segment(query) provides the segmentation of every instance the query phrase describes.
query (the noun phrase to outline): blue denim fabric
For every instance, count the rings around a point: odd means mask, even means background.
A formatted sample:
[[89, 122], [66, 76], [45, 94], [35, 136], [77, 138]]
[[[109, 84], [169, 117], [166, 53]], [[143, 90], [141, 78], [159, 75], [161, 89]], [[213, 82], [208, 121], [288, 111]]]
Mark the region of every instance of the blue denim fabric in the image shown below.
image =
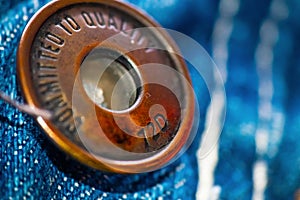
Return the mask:
[[[219, 159], [215, 174], [215, 184], [221, 188], [220, 199], [251, 199], [253, 191], [253, 165], [257, 159], [265, 159], [268, 165], [268, 183], [265, 195], [265, 199], [293, 199], [295, 192], [300, 186], [300, 146], [298, 140], [300, 131], [300, 49], [299, 45], [300, 31], [300, 2], [296, 0], [290, 0], [286, 1], [290, 16], [278, 24], [278, 41], [273, 49], [274, 61], [272, 68], [272, 80], [274, 87], [274, 93], [272, 97], [272, 105], [274, 110], [282, 111], [285, 118], [285, 124], [282, 131], [282, 139], [269, 141], [268, 148], [271, 153], [273, 147], [278, 148], [278, 152], [274, 154], [257, 155], [256, 150], [255, 133], [259, 123], [258, 105], [260, 100], [259, 93], [259, 80], [256, 68], [255, 53], [260, 40], [260, 29], [263, 22], [268, 16], [272, 0], [245, 0], [240, 2], [240, 7], [237, 15], [233, 17], [233, 29], [228, 42], [228, 59], [227, 66], [228, 76], [226, 84], [227, 106], [227, 115], [223, 131], [220, 140]], [[31, 117], [21, 112], [0, 100], [0, 199], [17, 199], [25, 197], [29, 199], [159, 199], [195, 199], [198, 181], [198, 166], [196, 154], [205, 120], [201, 121], [200, 130], [189, 150], [174, 163], [163, 169], [152, 173], [133, 175], [119, 175], [99, 172], [85, 167], [74, 161], [56, 148], [46, 137]], [[177, 0], [160, 1], [140, 0], [130, 0], [128, 1], [145, 10], [164, 27], [180, 31], [197, 40], [212, 55], [212, 37], [216, 20], [220, 17], [219, 8], [220, 4], [218, 0], [207, 1]], [[0, 90], [4, 91], [14, 99], [23, 102], [23, 98], [16, 78], [16, 49], [22, 32], [30, 17], [47, 1], [17, 1], [13, 0], [9, 1], [0, 0]], [[202, 99], [201, 110], [205, 111], [209, 103], [209, 95], [202, 83], [196, 88], [197, 98]], [[195, 71], [191, 71], [193, 82], [199, 84], [200, 80]], [[276, 120], [273, 124], [268, 124], [270, 134], [276, 124]], [[201, 119], [205, 119], [206, 113], [201, 111]]]

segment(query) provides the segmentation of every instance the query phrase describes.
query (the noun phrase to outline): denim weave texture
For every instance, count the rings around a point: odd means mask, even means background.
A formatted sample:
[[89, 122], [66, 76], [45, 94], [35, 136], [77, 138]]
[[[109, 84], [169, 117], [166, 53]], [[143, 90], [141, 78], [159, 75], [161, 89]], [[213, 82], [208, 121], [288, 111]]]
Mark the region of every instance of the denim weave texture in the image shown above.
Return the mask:
[[[214, 186], [220, 189], [219, 199], [235, 200], [240, 199], [252, 199], [254, 191], [253, 167], [258, 160], [264, 160], [268, 166], [267, 178], [268, 182], [264, 195], [264, 199], [294, 199], [296, 192], [300, 187], [300, 87], [300, 0], [284, 0], [286, 10], [277, 13], [288, 12], [288, 16], [281, 20], [275, 19], [277, 40], [271, 48], [272, 52], [271, 76], [264, 76], [264, 68], [260, 77], [258, 64], [260, 60], [257, 49], [264, 39], [262, 25], [269, 20], [271, 6], [280, 0], [237, 0], [239, 4], [238, 12], [231, 18], [232, 29], [227, 42], [227, 80], [225, 85], [227, 101], [226, 121], [219, 142], [218, 161], [214, 174]], [[183, 199], [195, 199], [199, 180], [198, 165], [196, 154], [199, 144], [210, 99], [203, 82], [194, 90], [201, 101], [200, 126], [199, 131], [191, 147], [176, 161], [163, 169], [149, 173], [133, 175], [124, 175], [105, 173], [88, 168], [71, 159], [50, 142], [31, 116], [20, 112], [15, 108], [0, 100], [0, 199]], [[133, 5], [146, 11], [164, 27], [179, 31], [197, 40], [213, 58], [215, 28], [217, 20], [227, 16], [221, 14], [222, 0], [169, 0], [165, 1], [151, 0], [129, 0]], [[39, 0], [8, 1], [0, 0], [0, 89], [12, 98], [20, 102], [24, 102], [17, 79], [16, 70], [16, 53], [21, 35], [27, 23], [37, 10], [49, 1]], [[271, 108], [271, 117], [269, 121], [261, 121], [259, 105], [264, 96], [261, 92], [261, 80], [272, 83]], [[256, 133], [260, 126], [269, 136], [267, 152], [263, 154], [257, 154]], [[191, 69], [191, 76], [194, 83], [201, 82], [199, 76]], [[267, 32], [274, 27], [266, 27]]]

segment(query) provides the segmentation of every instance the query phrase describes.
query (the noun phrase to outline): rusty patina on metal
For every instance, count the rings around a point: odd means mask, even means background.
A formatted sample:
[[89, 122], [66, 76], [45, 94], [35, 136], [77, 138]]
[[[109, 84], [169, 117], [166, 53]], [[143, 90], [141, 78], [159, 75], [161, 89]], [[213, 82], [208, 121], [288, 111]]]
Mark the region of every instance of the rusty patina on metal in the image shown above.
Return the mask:
[[[52, 120], [37, 118], [38, 123], [53, 142], [64, 151], [88, 166], [101, 170], [124, 173], [134, 173], [150, 171], [163, 167], [178, 154], [188, 139], [191, 129], [194, 112], [194, 104], [192, 91], [179, 76], [183, 76], [190, 84], [190, 79], [184, 62], [179, 55], [177, 47], [167, 34], [162, 29], [140, 29], [147, 27], [160, 27], [157, 23], [153, 22], [150, 18], [133, 7], [118, 1], [94, 0], [75, 0], [71, 1], [53, 1], [41, 9], [31, 20], [25, 29], [19, 45], [17, 60], [18, 77], [26, 100], [32, 106], [49, 110], [53, 112], [54, 116]], [[135, 80], [142, 86], [137, 89], [137, 96], [134, 103], [127, 109], [122, 110], [106, 109], [96, 104], [87, 94], [83, 86], [80, 76], [82, 63], [89, 54], [98, 49], [115, 52], [122, 57], [124, 66], [129, 65], [136, 74]], [[173, 70], [152, 70], [150, 65], [161, 66], [168, 66]]]

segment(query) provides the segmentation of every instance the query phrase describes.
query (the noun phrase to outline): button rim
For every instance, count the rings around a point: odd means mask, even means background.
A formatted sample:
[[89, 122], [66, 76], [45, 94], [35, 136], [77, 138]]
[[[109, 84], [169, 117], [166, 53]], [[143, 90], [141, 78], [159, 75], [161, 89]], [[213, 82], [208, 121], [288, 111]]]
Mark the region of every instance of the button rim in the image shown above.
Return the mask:
[[[168, 144], [166, 148], [152, 156], [151, 157], [135, 161], [113, 161], [102, 158], [101, 162], [88, 152], [72, 142], [65, 135], [58, 135], [56, 129], [52, 123], [41, 117], [37, 117], [36, 119], [39, 125], [52, 142], [66, 153], [87, 166], [97, 169], [105, 171], [121, 173], [136, 173], [147, 172], [159, 169], [179, 154], [188, 139], [190, 131], [191, 131], [194, 112], [194, 105], [193, 92], [188, 88], [186, 88], [186, 99], [188, 107], [180, 127], [172, 141]], [[115, 7], [132, 16], [134, 16], [144, 24], [150, 25], [153, 27], [162, 27], [150, 17], [143, 12], [131, 5], [126, 4], [119, 1], [93, 0], [83, 0], [61, 1], [57, 0], [49, 3], [42, 7], [30, 20], [24, 30], [20, 41], [17, 53], [17, 74], [24, 97], [29, 105], [35, 107], [40, 107], [39, 103], [35, 97], [30, 94], [34, 94], [34, 89], [32, 86], [30, 73], [29, 58], [31, 47], [36, 34], [48, 17], [64, 7], [80, 3], [95, 3], [106, 4]], [[175, 52], [179, 52], [177, 47], [169, 35], [164, 31], [160, 29], [158, 31], [160, 41], [165, 42], [164, 46], [168, 47]], [[179, 59], [175, 62], [179, 62], [178, 68], [191, 85], [190, 77], [185, 63], [179, 56], [175, 56]]]

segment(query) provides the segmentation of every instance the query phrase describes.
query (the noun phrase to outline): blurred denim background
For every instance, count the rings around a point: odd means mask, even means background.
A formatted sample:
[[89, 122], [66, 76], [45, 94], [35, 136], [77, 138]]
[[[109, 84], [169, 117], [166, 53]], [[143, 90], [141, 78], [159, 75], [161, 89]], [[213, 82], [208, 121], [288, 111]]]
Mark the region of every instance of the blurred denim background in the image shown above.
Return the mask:
[[[126, 176], [101, 173], [82, 166], [67, 157], [50, 143], [31, 117], [0, 101], [0, 169], [0, 198], [7, 199], [116, 199], [195, 199], [197, 194], [199, 199], [294, 199], [300, 184], [300, 148], [298, 140], [300, 133], [300, 44], [300, 1], [296, 0], [187, 0], [130, 0], [130, 2], [145, 10], [164, 27], [182, 32], [197, 40], [213, 58], [221, 71], [225, 83], [227, 99], [227, 112], [226, 119], [218, 147], [215, 164], [209, 164], [212, 177], [198, 173], [198, 166], [201, 161], [197, 160], [196, 152], [204, 125], [205, 112], [201, 113], [202, 122], [200, 131], [190, 149], [181, 158], [166, 168], [152, 173]], [[16, 78], [16, 49], [24, 27], [32, 15], [47, 2], [35, 0], [29, 1], [0, 1], [0, 89], [19, 101], [23, 101]], [[202, 100], [201, 109], [205, 111], [210, 103], [210, 99], [204, 86], [197, 88], [197, 94]], [[197, 75], [192, 74], [194, 84], [198, 82]], [[206, 187], [197, 187], [200, 180], [201, 185]]]

